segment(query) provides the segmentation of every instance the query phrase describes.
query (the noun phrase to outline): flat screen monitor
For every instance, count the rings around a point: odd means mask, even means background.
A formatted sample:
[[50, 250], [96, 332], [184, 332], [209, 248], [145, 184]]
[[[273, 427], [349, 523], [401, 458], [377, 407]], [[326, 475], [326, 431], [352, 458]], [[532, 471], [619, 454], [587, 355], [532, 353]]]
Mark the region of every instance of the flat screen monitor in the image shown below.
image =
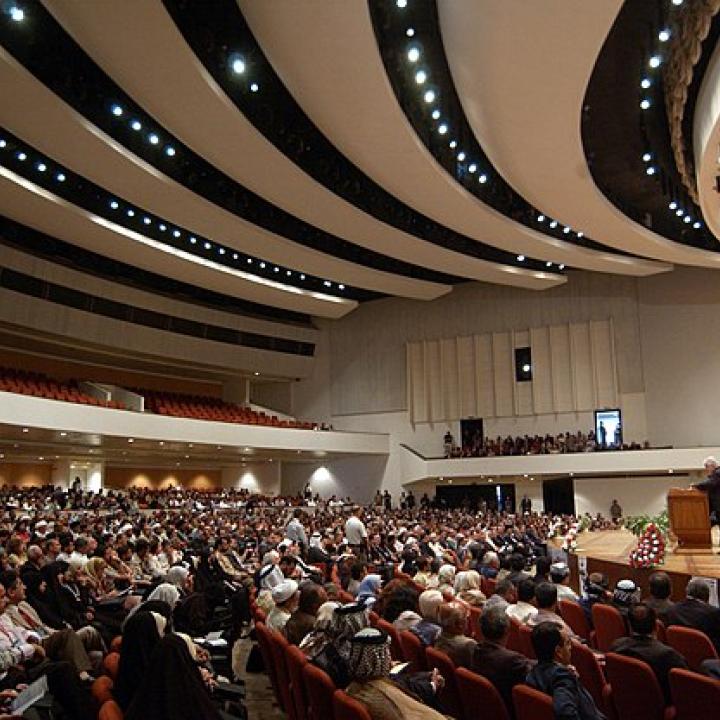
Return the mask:
[[604, 409], [594, 411], [596, 440], [599, 449], [618, 449], [622, 447], [622, 432], [621, 409]]

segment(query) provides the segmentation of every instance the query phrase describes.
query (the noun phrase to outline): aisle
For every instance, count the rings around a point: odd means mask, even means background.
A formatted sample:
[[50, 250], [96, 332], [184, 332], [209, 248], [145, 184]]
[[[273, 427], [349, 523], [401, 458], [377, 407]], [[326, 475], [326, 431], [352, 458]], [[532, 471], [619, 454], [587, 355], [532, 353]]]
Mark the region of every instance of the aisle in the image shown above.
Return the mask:
[[268, 675], [264, 673], [246, 673], [245, 670], [247, 658], [253, 643], [248, 639], [240, 641], [233, 650], [233, 669], [236, 673], [240, 669], [239, 676], [246, 682], [246, 695], [245, 704], [247, 708], [249, 720], [284, 720], [286, 716], [277, 705]]

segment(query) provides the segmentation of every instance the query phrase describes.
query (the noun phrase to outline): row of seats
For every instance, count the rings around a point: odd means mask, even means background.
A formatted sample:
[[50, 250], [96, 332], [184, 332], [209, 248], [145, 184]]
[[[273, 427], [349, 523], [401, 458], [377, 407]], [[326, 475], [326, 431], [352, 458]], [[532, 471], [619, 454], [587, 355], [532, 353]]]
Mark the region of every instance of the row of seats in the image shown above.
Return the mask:
[[4, 368], [0, 368], [0, 391], [17, 393], [55, 400], [116, 409], [124, 409], [124, 404], [114, 401], [104, 402], [81, 391], [75, 381], [63, 382], [51, 379], [43, 374], [27, 372]]

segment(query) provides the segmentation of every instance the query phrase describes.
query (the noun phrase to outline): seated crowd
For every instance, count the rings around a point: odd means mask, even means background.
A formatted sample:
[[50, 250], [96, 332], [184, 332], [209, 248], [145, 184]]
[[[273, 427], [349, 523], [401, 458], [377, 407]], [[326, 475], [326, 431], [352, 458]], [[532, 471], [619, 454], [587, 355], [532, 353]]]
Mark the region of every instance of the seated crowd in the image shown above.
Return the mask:
[[[81, 720], [97, 717], [100, 702], [117, 709], [111, 717], [148, 720], [243, 717], [242, 689], [226, 680], [242, 676], [237, 648], [254, 618], [257, 640], [279, 633], [338, 688], [359, 700], [374, 720], [460, 716], [452, 676], [413, 661], [408, 667], [396, 666], [410, 635], [419, 646], [444, 653], [454, 665], [488, 679], [512, 717], [514, 688], [529, 685], [552, 697], [558, 717], [600, 717], [607, 711], [587, 689], [569, 661], [576, 642], [589, 645], [602, 663], [601, 649], [644, 660], [654, 671], [664, 699], [670, 701], [669, 671], [687, 666], [686, 659], [654, 638], [657, 617], [667, 626], [679, 625], [701, 629], [715, 648], [720, 648], [720, 611], [708, 605], [707, 585], [697, 579], [688, 584], [686, 600], [671, 604], [668, 576], [655, 574], [647, 602], [639, 602], [638, 589], [627, 579], [610, 591], [605, 577], [590, 575], [580, 598], [570, 587], [568, 567], [547, 558], [548, 541], [576, 518], [431, 507], [387, 509], [381, 503], [362, 508], [320, 501], [308, 510], [298, 507], [298, 498], [262, 498], [235, 491], [204, 493], [177, 489], [94, 494], [74, 490], [1, 488], [0, 501], [0, 718], [9, 717], [13, 696], [27, 684], [45, 678], [56, 716]], [[600, 635], [596, 606], [614, 607], [625, 628], [608, 648], [595, 648], [594, 635]], [[584, 623], [562, 610], [566, 602], [578, 608]], [[692, 669], [718, 674], [717, 660]], [[528, 629], [530, 645], [518, 641], [521, 626]]]

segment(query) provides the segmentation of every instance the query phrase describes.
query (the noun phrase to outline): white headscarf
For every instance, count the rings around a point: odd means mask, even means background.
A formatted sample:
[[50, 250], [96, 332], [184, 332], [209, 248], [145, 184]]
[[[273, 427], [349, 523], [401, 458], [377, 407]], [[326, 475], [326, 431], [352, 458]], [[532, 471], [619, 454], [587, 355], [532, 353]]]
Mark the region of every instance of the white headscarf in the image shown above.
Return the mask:
[[179, 591], [175, 585], [168, 583], [162, 583], [156, 587], [148, 597], [146, 601], [158, 600], [166, 602], [173, 609], [181, 597]]

